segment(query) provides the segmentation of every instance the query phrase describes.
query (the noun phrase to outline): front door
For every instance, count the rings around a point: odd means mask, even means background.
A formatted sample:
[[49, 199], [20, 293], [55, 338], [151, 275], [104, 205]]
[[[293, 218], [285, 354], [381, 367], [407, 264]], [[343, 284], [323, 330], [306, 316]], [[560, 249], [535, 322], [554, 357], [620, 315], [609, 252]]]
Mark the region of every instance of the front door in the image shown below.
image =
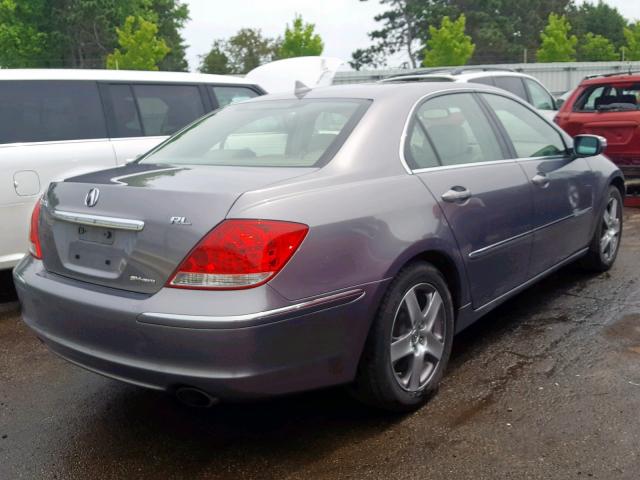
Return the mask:
[[527, 107], [502, 96], [491, 94], [481, 94], [495, 113], [511, 142], [519, 163], [530, 183], [534, 205], [533, 228], [534, 241], [529, 276], [534, 276], [554, 266], [586, 246], [589, 241], [592, 217], [594, 175], [585, 159], [572, 159], [560, 133], [553, 126]]
[[454, 93], [439, 96], [428, 100], [418, 109], [412, 124], [407, 150], [417, 174], [436, 199], [453, 232], [466, 265], [474, 309], [478, 308], [525, 282], [530, 257], [532, 204], [530, 187], [527, 179], [516, 161], [506, 159], [509, 155], [473, 93]]

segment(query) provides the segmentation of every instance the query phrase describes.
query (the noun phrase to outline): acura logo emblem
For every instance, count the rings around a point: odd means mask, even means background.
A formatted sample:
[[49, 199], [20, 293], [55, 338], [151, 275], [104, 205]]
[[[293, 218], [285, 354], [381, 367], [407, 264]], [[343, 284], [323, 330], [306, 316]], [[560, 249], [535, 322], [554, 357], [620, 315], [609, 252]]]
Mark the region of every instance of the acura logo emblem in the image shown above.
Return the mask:
[[88, 207], [93, 207], [97, 204], [99, 197], [100, 192], [98, 188], [91, 188], [88, 192], [85, 198], [85, 205]]

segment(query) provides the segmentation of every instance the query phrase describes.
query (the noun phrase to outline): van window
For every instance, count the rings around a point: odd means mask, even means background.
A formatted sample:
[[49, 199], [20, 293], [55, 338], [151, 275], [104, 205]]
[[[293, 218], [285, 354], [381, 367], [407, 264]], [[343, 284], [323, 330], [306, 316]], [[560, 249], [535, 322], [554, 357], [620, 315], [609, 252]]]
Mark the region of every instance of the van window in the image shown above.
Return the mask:
[[143, 133], [134, 96], [130, 85], [122, 84], [113, 84], [108, 87], [113, 113], [112, 137], [118, 138], [127, 137], [138, 137], [143, 136]]
[[133, 88], [142, 122], [143, 131], [146, 136], [161, 136], [170, 135], [200, 117], [205, 113], [204, 107], [198, 86], [192, 85], [134, 85]]
[[515, 95], [528, 102], [527, 94], [523, 83], [521, 78], [516, 76], [494, 76], [495, 85], [499, 88], [506, 90]]
[[258, 93], [248, 87], [230, 86], [211, 86], [212, 91], [218, 102], [219, 107], [223, 107], [229, 104], [246, 100], [258, 96]]
[[97, 86], [95, 82], [79, 81], [0, 81], [0, 143], [36, 142], [107, 138], [105, 122]]

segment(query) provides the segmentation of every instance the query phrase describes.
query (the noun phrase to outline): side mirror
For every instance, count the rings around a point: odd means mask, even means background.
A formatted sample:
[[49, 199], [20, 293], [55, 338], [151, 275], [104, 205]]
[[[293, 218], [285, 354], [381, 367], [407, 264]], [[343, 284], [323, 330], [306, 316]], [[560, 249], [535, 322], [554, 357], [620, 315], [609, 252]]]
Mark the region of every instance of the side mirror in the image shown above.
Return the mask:
[[595, 156], [603, 153], [607, 146], [607, 141], [604, 137], [593, 135], [577, 135], [574, 139], [574, 155], [578, 158]]

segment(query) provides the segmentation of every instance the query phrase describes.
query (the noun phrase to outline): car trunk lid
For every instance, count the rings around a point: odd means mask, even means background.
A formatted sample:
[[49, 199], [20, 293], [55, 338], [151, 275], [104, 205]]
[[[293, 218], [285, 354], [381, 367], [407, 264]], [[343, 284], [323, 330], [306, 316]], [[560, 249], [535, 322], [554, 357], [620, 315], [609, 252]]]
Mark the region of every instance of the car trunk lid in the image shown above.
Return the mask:
[[[159, 290], [191, 249], [216, 225], [222, 221], [237, 198], [245, 192], [262, 188], [307, 173], [315, 169], [297, 168], [283, 168], [188, 166], [178, 167], [134, 164], [126, 167], [98, 172], [52, 184], [47, 193], [41, 216], [41, 237], [44, 267], [51, 272], [98, 285], [142, 293], [152, 294]], [[92, 207], [90, 200], [97, 200]]]

